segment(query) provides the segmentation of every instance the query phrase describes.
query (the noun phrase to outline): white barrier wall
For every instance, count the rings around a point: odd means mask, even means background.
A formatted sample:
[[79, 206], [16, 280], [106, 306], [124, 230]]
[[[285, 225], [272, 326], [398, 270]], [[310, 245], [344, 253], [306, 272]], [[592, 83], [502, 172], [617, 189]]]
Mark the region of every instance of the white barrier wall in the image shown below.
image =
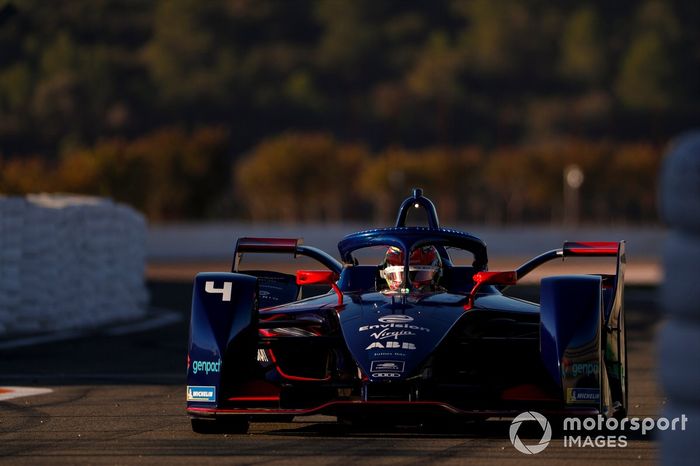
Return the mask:
[[665, 160], [661, 180], [661, 208], [663, 216], [670, 229], [664, 248], [664, 265], [666, 278], [662, 287], [662, 303], [667, 320], [658, 338], [659, 350], [659, 373], [661, 384], [668, 400], [662, 415], [668, 418], [687, 416], [687, 431], [661, 431], [661, 459], [663, 464], [698, 464], [698, 449], [700, 445], [700, 132], [694, 132], [683, 136], [674, 142]]
[[24, 197], [0, 197], [0, 336], [5, 335], [90, 327], [110, 322], [134, 318], [145, 314], [148, 297], [144, 282], [146, 223], [142, 215], [130, 208], [106, 199], [78, 196], [41, 194]]

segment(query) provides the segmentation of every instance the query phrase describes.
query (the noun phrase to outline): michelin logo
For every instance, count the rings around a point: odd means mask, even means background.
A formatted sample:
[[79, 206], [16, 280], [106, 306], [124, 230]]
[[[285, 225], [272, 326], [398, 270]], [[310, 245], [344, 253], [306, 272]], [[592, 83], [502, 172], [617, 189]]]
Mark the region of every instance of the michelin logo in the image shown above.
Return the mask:
[[187, 401], [206, 402], [216, 402], [216, 386], [187, 386]]
[[600, 390], [595, 388], [567, 388], [567, 403], [592, 403], [600, 401]]

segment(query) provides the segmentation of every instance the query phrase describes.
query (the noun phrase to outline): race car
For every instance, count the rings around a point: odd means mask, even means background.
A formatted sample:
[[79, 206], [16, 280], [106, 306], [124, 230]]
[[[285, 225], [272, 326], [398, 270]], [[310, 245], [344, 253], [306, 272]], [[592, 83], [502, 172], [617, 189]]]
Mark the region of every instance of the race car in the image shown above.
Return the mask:
[[[187, 364], [187, 409], [194, 432], [247, 432], [250, 421], [277, 420], [319, 414], [334, 416], [343, 423], [382, 421], [419, 424], [427, 420], [513, 417], [527, 409], [554, 416], [625, 416], [628, 404], [626, 345], [623, 302], [625, 257], [624, 242], [565, 242], [561, 248], [548, 251], [511, 270], [489, 272], [486, 243], [466, 232], [440, 227], [435, 206], [418, 188], [400, 206], [395, 226], [348, 234], [338, 244], [340, 260], [295, 238], [238, 238], [231, 272], [199, 272], [194, 282]], [[503, 291], [549, 260], [573, 257], [614, 257], [616, 273], [551, 276], [541, 279], [539, 304], [505, 295]], [[319, 264], [315, 270], [298, 270], [295, 274], [264, 270], [240, 270], [242, 255], [254, 253], [288, 254], [290, 259], [305, 255]], [[423, 212], [427, 226], [406, 226], [407, 215], [414, 210]], [[359, 263], [365, 250], [382, 251], [381, 261]], [[309, 296], [305, 290], [321, 286], [320, 294]], [[466, 265], [454, 260], [456, 256], [469, 258]]]

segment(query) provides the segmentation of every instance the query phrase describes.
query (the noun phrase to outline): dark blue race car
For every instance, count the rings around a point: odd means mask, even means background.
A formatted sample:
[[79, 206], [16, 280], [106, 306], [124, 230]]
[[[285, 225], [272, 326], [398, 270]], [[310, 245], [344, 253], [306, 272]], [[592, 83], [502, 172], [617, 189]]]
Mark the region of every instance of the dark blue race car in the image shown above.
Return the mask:
[[[434, 205], [418, 189], [401, 205], [395, 227], [356, 232], [339, 241], [340, 262], [321, 250], [301, 244], [299, 239], [245, 238], [238, 239], [231, 273], [200, 273], [195, 277], [187, 367], [187, 410], [195, 432], [246, 432], [251, 420], [290, 419], [295, 416], [327, 414], [349, 422], [380, 420], [401, 423], [460, 417], [467, 419], [514, 416], [527, 409], [555, 416], [625, 416], [627, 409], [626, 345], [623, 303], [625, 242], [566, 242], [562, 248], [546, 252], [511, 271], [488, 271], [487, 247], [481, 239], [464, 232], [440, 227]], [[541, 280], [539, 304], [503, 295], [502, 291], [545, 262], [572, 256], [609, 256], [617, 260], [616, 274], [551, 276]], [[238, 270], [243, 253], [279, 253], [312, 258], [320, 264], [319, 270], [300, 270], [295, 274], [258, 270]], [[427, 227], [405, 226], [408, 213], [413, 210], [425, 212]], [[358, 259], [367, 250], [382, 250], [382, 261], [362, 265]], [[321, 294], [303, 298], [306, 289], [323, 286]], [[469, 256], [469, 265], [457, 265], [456, 257]]]

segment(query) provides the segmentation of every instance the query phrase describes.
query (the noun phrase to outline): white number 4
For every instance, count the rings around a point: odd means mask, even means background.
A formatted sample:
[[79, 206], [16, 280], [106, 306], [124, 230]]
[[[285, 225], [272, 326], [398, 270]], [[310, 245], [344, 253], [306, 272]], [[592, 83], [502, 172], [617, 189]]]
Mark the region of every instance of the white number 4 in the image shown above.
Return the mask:
[[231, 301], [232, 286], [232, 282], [224, 282], [222, 288], [216, 288], [214, 281], [205, 281], [205, 291], [208, 293], [217, 294], [222, 294], [222, 301], [226, 302], [227, 301]]

